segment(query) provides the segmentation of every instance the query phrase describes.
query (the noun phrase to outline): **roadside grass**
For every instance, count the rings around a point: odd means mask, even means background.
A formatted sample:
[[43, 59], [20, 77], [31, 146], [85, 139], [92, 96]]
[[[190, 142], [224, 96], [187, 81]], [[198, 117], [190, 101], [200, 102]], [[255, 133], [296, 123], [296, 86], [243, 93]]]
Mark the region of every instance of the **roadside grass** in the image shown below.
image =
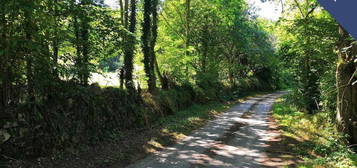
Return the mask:
[[225, 104], [218, 102], [210, 102], [210, 103], [202, 105], [196, 104], [193, 105], [187, 109], [178, 112], [174, 115], [169, 116], [162, 118], [157, 122], [160, 123], [163, 127], [162, 131], [174, 132], [186, 135], [190, 133], [191, 131], [204, 125], [206, 120], [212, 119], [223, 111], [230, 107], [230, 104]]
[[172, 115], [162, 118], [158, 119], [156, 123], [158, 125], [156, 129], [158, 133], [156, 136], [151, 137], [149, 141], [144, 146], [146, 153], [151, 153], [156, 151], [161, 150], [165, 147], [173, 144], [179, 140], [183, 139], [193, 131], [205, 125], [207, 121], [214, 118], [219, 114], [223, 112], [230, 107], [233, 103], [210, 102], [206, 104], [195, 104], [185, 110], [179, 111]]
[[309, 115], [301, 112], [295, 107], [286, 103], [284, 98], [280, 98], [273, 107], [273, 117], [278, 121], [279, 125], [282, 129], [282, 136], [287, 136], [300, 142], [293, 147], [292, 151], [302, 158], [304, 162], [298, 165], [298, 168], [357, 168], [357, 154], [352, 152], [345, 144], [344, 138], [336, 129], [332, 121], [329, 120], [327, 114], [323, 112], [318, 113], [314, 115]]

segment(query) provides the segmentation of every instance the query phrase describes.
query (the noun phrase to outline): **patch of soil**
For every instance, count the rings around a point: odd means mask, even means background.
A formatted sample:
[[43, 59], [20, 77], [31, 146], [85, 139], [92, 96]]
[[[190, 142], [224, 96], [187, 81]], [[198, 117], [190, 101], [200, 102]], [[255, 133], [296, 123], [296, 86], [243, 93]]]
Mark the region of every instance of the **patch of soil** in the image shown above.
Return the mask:
[[234, 124], [234, 125], [229, 128], [221, 137], [217, 139], [218, 143], [216, 144], [226, 144], [234, 138], [234, 133], [236, 132], [242, 127], [246, 125], [245, 123], [237, 122], [235, 123]]
[[234, 138], [234, 133], [238, 131], [241, 127], [245, 126], [246, 124], [238, 122], [237, 122], [227, 130], [222, 136], [217, 139], [217, 143], [213, 144], [210, 148], [204, 151], [203, 153], [211, 157], [214, 157], [216, 155], [215, 150], [219, 150], [220, 148], [221, 147], [225, 145], [223, 144], [226, 144]]
[[252, 112], [250, 111], [248, 111], [244, 113], [240, 116], [242, 117], [240, 118], [247, 119], [251, 118]]

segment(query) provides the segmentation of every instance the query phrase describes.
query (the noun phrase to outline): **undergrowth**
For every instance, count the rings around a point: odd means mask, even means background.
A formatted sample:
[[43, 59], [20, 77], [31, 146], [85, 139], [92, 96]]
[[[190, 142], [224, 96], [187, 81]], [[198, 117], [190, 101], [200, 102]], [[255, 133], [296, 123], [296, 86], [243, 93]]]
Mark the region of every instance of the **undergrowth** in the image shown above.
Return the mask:
[[273, 110], [273, 115], [275, 119], [277, 119], [279, 124], [282, 128], [282, 136], [288, 136], [300, 142], [293, 149], [294, 153], [295, 153], [303, 158], [304, 162], [297, 166], [300, 168], [352, 168], [357, 167], [357, 154], [347, 147], [344, 138], [336, 129], [333, 122], [329, 118], [327, 112], [321, 112], [314, 115], [309, 115], [300, 111], [295, 107], [285, 102], [284, 99], [280, 99], [279, 102], [274, 105]]

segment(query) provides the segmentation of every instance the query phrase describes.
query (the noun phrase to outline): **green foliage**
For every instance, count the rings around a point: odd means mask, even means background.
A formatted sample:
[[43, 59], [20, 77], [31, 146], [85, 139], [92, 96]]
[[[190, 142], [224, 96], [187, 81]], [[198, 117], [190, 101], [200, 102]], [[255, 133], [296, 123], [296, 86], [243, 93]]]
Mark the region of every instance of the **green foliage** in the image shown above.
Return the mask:
[[230, 106], [221, 103], [215, 102], [211, 102], [205, 105], [203, 105], [195, 104], [188, 108], [189, 109], [183, 110], [178, 112], [174, 115], [163, 118], [162, 118], [157, 122], [165, 126], [164, 129], [169, 130], [167, 131], [179, 133], [187, 135], [193, 130], [198, 127], [203, 126], [206, 120], [211, 119], [220, 112]]
[[[274, 52], [271, 35], [263, 26], [271, 22], [258, 19], [251, 13], [247, 2], [240, 0], [194, 0], [169, 0], [165, 1], [149, 0], [142, 1], [132, 0], [124, 1], [119, 9], [111, 9], [98, 0], [16, 0], [2, 0], [0, 8], [0, 81], [0, 132], [1, 152], [12, 157], [41, 156], [49, 154], [56, 150], [75, 147], [80, 144], [91, 145], [112, 138], [118, 131], [137, 127], [149, 126], [158, 118], [173, 114], [194, 104], [228, 100], [249, 91], [278, 89], [281, 84], [278, 57]], [[91, 74], [95, 72], [103, 73], [108, 72], [120, 72], [120, 88], [101, 88], [91, 81]], [[151, 90], [147, 93], [147, 84], [156, 89], [158, 80], [163, 89]], [[144, 48], [141, 53], [139, 47]]]
[[[307, 1], [291, 1], [286, 1], [286, 5], [290, 12], [283, 15], [278, 22], [276, 34], [278, 37], [278, 54], [282, 62], [280, 66], [287, 72], [290, 77], [293, 77], [291, 81], [292, 93], [289, 97], [288, 101], [293, 104], [300, 110], [311, 114], [318, 113], [315, 117], [325, 121], [334, 121], [338, 127], [340, 132], [348, 135], [347, 139], [353, 144], [356, 139], [353, 132], [354, 128], [353, 123], [355, 119], [354, 115], [355, 111], [355, 100], [353, 88], [349, 80], [353, 80], [353, 74], [356, 66], [350, 60], [354, 60], [353, 47], [350, 37], [327, 12], [321, 8], [315, 0]], [[344, 96], [347, 92], [352, 96]], [[320, 115], [321, 110], [325, 115]], [[341, 148], [345, 145], [340, 143]], [[337, 143], [332, 145], [337, 147]]]
[[321, 95], [323, 91], [321, 87], [333, 86], [334, 82], [331, 78], [327, 79], [324, 77], [332, 76], [325, 72], [331, 73], [332, 68], [334, 65], [337, 57], [334, 51], [338, 37], [337, 24], [327, 12], [323, 10], [316, 10], [317, 6], [316, 2], [314, 0], [313, 2], [295, 3], [290, 4], [291, 8], [298, 5], [302, 6], [301, 9], [296, 8], [293, 12], [287, 14], [279, 22], [280, 26], [277, 27], [281, 30], [277, 33], [279, 37], [279, 49], [278, 53], [283, 61], [283, 65], [294, 78], [292, 83], [296, 105], [305, 110], [311, 113], [321, 107], [320, 103], [332, 98], [332, 96]]
[[[52, 95], [57, 99], [50, 99], [36, 103], [37, 112], [33, 113], [32, 120], [28, 120], [23, 116], [27, 116], [26, 111], [29, 111], [27, 104], [23, 104], [16, 109], [14, 115], [20, 119], [14, 118], [6, 122], [12, 123], [16, 123], [18, 127], [10, 127], [7, 129], [12, 136], [16, 136], [18, 138], [11, 139], [2, 146], [1, 150], [5, 153], [12, 155], [16, 153], [22, 152], [28, 155], [41, 155], [54, 148], [61, 149], [75, 146], [79, 144], [94, 144], [100, 141], [107, 139], [111, 132], [120, 129], [129, 128], [135, 126], [139, 127], [137, 114], [140, 113], [142, 106], [139, 102], [136, 97], [131, 97], [126, 91], [113, 88], [102, 89], [97, 86], [93, 85], [86, 87], [79, 86], [73, 83], [64, 82], [54, 89], [59, 91], [56, 95]], [[10, 144], [16, 146], [16, 148], [9, 148]], [[37, 127], [31, 127], [30, 122], [35, 125]], [[36, 144], [32, 144], [35, 140]], [[26, 138], [26, 141], [21, 140]]]
[[[208, 88], [214, 88], [218, 85], [224, 84], [228, 84], [232, 87], [238, 84], [238, 80], [242, 78], [248, 78], [258, 75], [256, 71], [268, 69], [273, 70], [276, 59], [274, 54], [274, 50], [268, 34], [262, 27], [263, 22], [257, 20], [247, 12], [248, 8], [247, 4], [241, 0], [229, 1], [207, 1], [203, 0], [192, 2], [190, 12], [190, 21], [192, 24], [189, 31], [190, 39], [190, 46], [184, 47], [186, 41], [185, 36], [187, 27], [181, 26], [186, 22], [185, 17], [186, 7], [184, 1], [166, 1], [163, 5], [163, 11], [160, 19], [158, 43], [157, 50], [160, 69], [164, 69], [173, 81], [177, 83], [192, 83], [205, 90]], [[277, 84], [271, 77], [277, 75], [272, 71], [265, 71], [265, 74], [259, 79], [270, 80], [271, 87], [275, 89]]]
[[283, 127], [283, 136], [288, 136], [300, 142], [293, 147], [293, 152], [296, 153], [303, 158], [305, 162], [297, 166], [300, 167], [334, 167], [342, 168], [357, 167], [357, 155], [352, 150], [347, 148], [346, 145], [345, 137], [339, 133], [331, 120], [326, 120], [328, 113], [322, 112], [312, 116], [302, 112], [297, 109], [296, 106], [290, 105], [285, 102], [281, 102], [273, 106], [273, 116], [279, 121], [279, 125]]

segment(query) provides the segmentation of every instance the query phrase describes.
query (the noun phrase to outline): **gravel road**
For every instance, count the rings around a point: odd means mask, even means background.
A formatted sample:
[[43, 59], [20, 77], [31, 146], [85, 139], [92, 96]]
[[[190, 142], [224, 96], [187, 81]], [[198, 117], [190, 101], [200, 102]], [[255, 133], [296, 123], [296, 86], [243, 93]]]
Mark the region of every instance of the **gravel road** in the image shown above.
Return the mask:
[[254, 168], [267, 167], [263, 164], [267, 157], [266, 148], [268, 148], [267, 141], [273, 136], [277, 136], [268, 131], [269, 127], [268, 118], [272, 105], [277, 98], [284, 94], [284, 92], [279, 92], [250, 98], [242, 103], [236, 105], [219, 116], [214, 120], [210, 121], [207, 125], [197, 130], [175, 145], [168, 147], [164, 150], [153, 154], [127, 167], [128, 168], [204, 168]]

